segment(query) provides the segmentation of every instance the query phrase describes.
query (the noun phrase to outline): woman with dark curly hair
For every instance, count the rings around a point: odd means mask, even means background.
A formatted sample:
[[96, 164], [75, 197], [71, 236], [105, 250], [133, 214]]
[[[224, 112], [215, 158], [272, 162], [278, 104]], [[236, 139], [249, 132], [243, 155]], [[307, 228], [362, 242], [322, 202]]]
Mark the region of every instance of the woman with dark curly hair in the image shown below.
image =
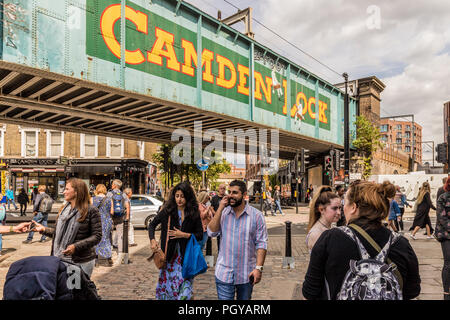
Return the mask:
[[[156, 300], [188, 300], [192, 299], [193, 293], [193, 280], [182, 278], [182, 269], [184, 254], [189, 239], [193, 234], [197, 241], [201, 241], [203, 236], [203, 229], [199, 211], [199, 206], [194, 191], [188, 182], [182, 182], [174, 187], [167, 202], [161, 209], [157, 215], [150, 224], [148, 230], [152, 250], [154, 251], [158, 248], [158, 244], [155, 238], [155, 229], [161, 223], [161, 250], [166, 253], [166, 266], [161, 269], [156, 291]], [[166, 241], [167, 235], [169, 238], [166, 251]], [[170, 226], [168, 229], [169, 218], [170, 216]]]

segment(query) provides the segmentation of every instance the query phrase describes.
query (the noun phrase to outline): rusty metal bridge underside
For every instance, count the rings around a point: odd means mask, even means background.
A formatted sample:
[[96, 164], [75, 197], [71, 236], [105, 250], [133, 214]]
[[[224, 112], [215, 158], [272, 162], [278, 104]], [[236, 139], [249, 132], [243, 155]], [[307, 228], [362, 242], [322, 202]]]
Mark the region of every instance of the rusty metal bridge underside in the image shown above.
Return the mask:
[[[144, 95], [62, 75], [48, 71], [0, 61], [0, 122], [16, 124], [27, 127], [37, 127], [63, 131], [91, 134], [160, 143], [170, 143], [173, 130], [186, 129], [194, 136], [194, 121], [202, 121], [202, 130], [219, 129], [224, 135], [226, 129], [275, 129], [256, 123], [213, 112]], [[309, 137], [279, 130], [279, 156], [283, 159], [293, 159], [297, 150], [301, 148], [309, 149], [312, 156], [325, 152], [331, 147], [341, 148], [341, 146], [328, 143]], [[247, 137], [246, 145], [253, 143]], [[272, 142], [268, 134], [268, 143]]]

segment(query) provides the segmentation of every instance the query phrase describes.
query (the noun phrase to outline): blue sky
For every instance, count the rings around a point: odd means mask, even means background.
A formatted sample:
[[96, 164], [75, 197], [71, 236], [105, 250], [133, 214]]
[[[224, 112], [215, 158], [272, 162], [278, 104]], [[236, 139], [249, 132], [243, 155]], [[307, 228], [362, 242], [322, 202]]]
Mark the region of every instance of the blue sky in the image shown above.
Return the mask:
[[[417, 122], [423, 127], [423, 140], [432, 140], [438, 143], [443, 142], [443, 103], [450, 100], [450, 1], [426, 0], [411, 1], [401, 0], [392, 1], [356, 0], [227, 0], [242, 9], [251, 6], [253, 10], [253, 18], [279, 34], [340, 74], [348, 72], [350, 80], [375, 75], [387, 86], [381, 95], [381, 116], [386, 116], [415, 113]], [[334, 83], [343, 82], [341, 77], [325, 68], [295, 48], [254, 22], [253, 27], [256, 40], [288, 58], [328, 81]], [[222, 11], [222, 19], [238, 11], [224, 0], [187, 0], [192, 4], [216, 18], [218, 9]], [[424, 146], [424, 160], [431, 159], [431, 152], [425, 152], [430, 149]], [[243, 32], [243, 24], [233, 26]]]

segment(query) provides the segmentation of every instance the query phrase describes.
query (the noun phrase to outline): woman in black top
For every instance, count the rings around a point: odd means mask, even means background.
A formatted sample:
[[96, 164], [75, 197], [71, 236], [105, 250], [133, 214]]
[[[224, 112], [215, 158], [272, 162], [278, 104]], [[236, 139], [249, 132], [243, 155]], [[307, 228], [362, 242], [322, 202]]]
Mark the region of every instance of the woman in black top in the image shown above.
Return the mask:
[[22, 188], [20, 193], [18, 197], [18, 202], [20, 205], [20, 215], [22, 216], [26, 216], [27, 202], [28, 204], [29, 198], [24, 188]]
[[408, 230], [414, 230], [410, 235], [411, 238], [415, 240], [416, 239], [415, 235], [420, 228], [426, 228], [427, 238], [432, 239], [431, 233], [433, 233], [433, 229], [431, 225], [431, 221], [429, 215], [430, 208], [436, 210], [435, 206], [432, 204], [430, 194], [430, 186], [428, 182], [424, 182], [419, 192], [417, 200], [418, 205], [417, 210], [412, 227]]
[[[327, 300], [327, 294], [325, 279], [329, 287], [330, 299], [335, 300], [340, 290], [346, 274], [349, 269], [350, 260], [360, 260], [360, 254], [357, 244], [338, 228], [332, 228], [321, 235], [312, 250], [309, 264], [302, 290], [304, 297], [309, 300]], [[358, 182], [351, 185], [345, 196], [344, 214], [349, 224], [356, 224], [366, 231], [381, 248], [385, 246], [391, 234], [390, 230], [383, 226], [382, 221], [387, 217], [390, 207], [388, 198], [395, 196], [395, 187], [387, 182], [380, 184], [368, 182]], [[391, 246], [388, 256], [397, 267], [402, 277], [403, 283], [403, 299], [411, 299], [417, 297], [420, 292], [420, 281], [418, 261], [416, 256], [406, 237], [401, 238]], [[375, 257], [378, 253], [359, 233], [355, 232], [371, 257]]]
[[436, 232], [435, 234], [437, 239], [441, 244], [444, 259], [444, 263], [442, 271], [442, 280], [444, 292], [444, 300], [450, 300], [450, 232], [450, 177], [446, 182], [444, 188], [444, 193], [439, 197], [437, 201]]
[[[188, 182], [182, 182], [174, 187], [170, 194], [169, 200], [164, 205], [156, 216], [149, 225], [148, 231], [151, 243], [151, 247], [154, 252], [157, 248], [158, 244], [155, 239], [155, 229], [161, 223], [161, 250], [165, 252], [166, 237], [168, 233], [169, 237], [166, 260], [166, 267], [161, 269], [156, 291], [156, 300], [175, 300], [192, 299], [193, 279], [183, 279], [182, 272], [183, 259], [187, 244], [191, 236], [194, 235], [197, 241], [201, 241], [203, 237], [203, 229], [200, 217], [197, 200], [194, 191]], [[167, 229], [169, 217], [170, 216], [170, 227], [169, 233]]]

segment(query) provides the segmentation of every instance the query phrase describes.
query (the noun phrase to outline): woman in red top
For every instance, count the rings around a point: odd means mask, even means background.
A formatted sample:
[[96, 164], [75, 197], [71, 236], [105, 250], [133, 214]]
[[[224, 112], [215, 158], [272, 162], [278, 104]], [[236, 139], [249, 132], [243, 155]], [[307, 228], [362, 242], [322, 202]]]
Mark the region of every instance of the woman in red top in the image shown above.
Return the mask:
[[211, 205], [210, 201], [210, 197], [208, 193], [205, 191], [203, 191], [199, 193], [197, 197], [199, 205], [200, 217], [202, 222], [203, 230], [203, 238], [200, 244], [203, 250], [204, 247], [208, 238], [207, 231], [207, 226], [215, 213], [214, 210]]

